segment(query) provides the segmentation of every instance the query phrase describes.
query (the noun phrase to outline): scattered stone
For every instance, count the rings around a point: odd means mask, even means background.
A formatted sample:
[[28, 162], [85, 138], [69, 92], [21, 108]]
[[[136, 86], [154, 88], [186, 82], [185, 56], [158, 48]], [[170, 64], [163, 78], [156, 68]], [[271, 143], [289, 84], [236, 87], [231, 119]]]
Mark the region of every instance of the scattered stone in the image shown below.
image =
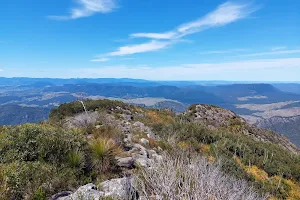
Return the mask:
[[117, 165], [121, 167], [133, 168], [134, 164], [134, 161], [132, 157], [127, 157], [123, 158], [117, 158]]
[[142, 139], [141, 137], [140, 142], [145, 145], [149, 145], [149, 141], [147, 139], [143, 138]]
[[146, 148], [141, 145], [137, 143], [133, 144], [133, 147], [137, 147], [135, 148], [142, 150], [146, 150]]
[[65, 192], [61, 192], [56, 194], [52, 196], [49, 200], [60, 200], [72, 194], [72, 192], [70, 191], [63, 191]]
[[96, 129], [100, 129], [102, 125], [96, 125], [95, 127]]
[[132, 185], [132, 181], [131, 178], [126, 178], [126, 177], [124, 178], [114, 179], [103, 182], [99, 185], [99, 189], [104, 192], [104, 196], [108, 196], [122, 199], [126, 199], [126, 197], [128, 197], [131, 192], [134, 192]]
[[141, 154], [140, 152], [138, 153], [134, 153], [133, 152], [132, 157], [134, 161], [134, 164], [137, 166], [147, 167], [151, 166], [150, 165], [149, 159], [150, 160], [147, 155]]
[[54, 199], [52, 200], [86, 200], [99, 199], [104, 196], [104, 192], [98, 191], [96, 186], [95, 185], [90, 183], [91, 184], [89, 184], [79, 187], [77, 191], [72, 194]]

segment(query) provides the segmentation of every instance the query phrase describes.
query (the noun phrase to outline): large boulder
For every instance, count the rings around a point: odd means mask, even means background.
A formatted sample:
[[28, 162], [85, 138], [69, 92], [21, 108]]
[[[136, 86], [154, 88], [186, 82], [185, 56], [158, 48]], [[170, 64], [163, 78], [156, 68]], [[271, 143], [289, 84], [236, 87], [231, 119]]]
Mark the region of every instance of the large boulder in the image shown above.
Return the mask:
[[114, 179], [103, 182], [99, 185], [99, 189], [104, 192], [104, 196], [107, 196], [115, 198], [124, 199], [136, 199], [137, 195], [137, 193], [134, 189], [132, 185], [132, 180], [131, 178], [123, 177], [125, 178]]
[[133, 168], [134, 164], [134, 161], [132, 157], [127, 157], [123, 158], [116, 158], [117, 162], [117, 165], [121, 167], [132, 168]]
[[66, 193], [62, 193], [55, 195], [50, 199], [53, 200], [91, 200], [99, 199], [104, 196], [104, 192], [98, 191], [96, 186], [95, 185], [90, 183], [91, 184], [89, 184], [79, 187], [77, 191], [72, 194], [67, 195], [69, 196], [64, 196], [68, 194]]

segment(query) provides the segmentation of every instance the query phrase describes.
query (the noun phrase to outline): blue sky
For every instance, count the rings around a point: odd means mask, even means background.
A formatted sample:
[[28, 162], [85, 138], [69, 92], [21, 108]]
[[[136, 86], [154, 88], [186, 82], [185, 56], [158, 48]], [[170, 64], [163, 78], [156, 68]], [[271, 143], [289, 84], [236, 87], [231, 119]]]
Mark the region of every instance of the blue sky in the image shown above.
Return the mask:
[[0, 0], [0, 76], [9, 77], [25, 77], [94, 78], [108, 77], [121, 78], [139, 78], [153, 80], [226, 80], [249, 81], [300, 81], [300, 0], [251, 0], [235, 1], [213, 0], [45, 0], [24, 0], [20, 1]]

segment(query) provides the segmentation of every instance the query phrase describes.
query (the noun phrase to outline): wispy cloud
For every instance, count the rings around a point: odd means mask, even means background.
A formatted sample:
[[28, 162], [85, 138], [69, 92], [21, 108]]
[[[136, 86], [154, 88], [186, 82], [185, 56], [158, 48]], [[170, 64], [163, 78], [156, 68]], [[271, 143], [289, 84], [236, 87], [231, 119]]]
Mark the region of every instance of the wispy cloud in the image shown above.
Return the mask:
[[[132, 78], [137, 78], [161, 80], [196, 80], [205, 79], [208, 77], [216, 78], [217, 77], [221, 79], [226, 72], [232, 80], [232, 73], [238, 71], [244, 75], [249, 73], [258, 74], [262, 71], [259, 70], [271, 70], [273, 73], [273, 69], [288, 71], [296, 68], [300, 68], [300, 58], [287, 58], [285, 59], [265, 59], [251, 60], [237, 61], [218, 63], [199, 63], [185, 64], [174, 66], [152, 67], [146, 66], [137, 65], [139, 66], [106, 66], [98, 68], [83, 68], [79, 70], [72, 71], [82, 77], [106, 77], [125, 78], [123, 77]], [[258, 77], [252, 76], [247, 76], [248, 80], [251, 79], [255, 79]], [[288, 77], [282, 77], [283, 80]], [[239, 79], [239, 76], [234, 78]], [[215, 75], [217, 71], [218, 76]], [[272, 76], [268, 77], [272, 79]]]
[[247, 54], [238, 55], [238, 57], [255, 57], [262, 56], [277, 55], [281, 55], [294, 54], [298, 54], [300, 53], [300, 49], [296, 49], [294, 50], [290, 50], [274, 51], [276, 50], [272, 51], [262, 52], [257, 53]]
[[209, 71], [222, 70], [248, 70], [261, 69], [274, 68], [283, 67], [285, 68], [300, 67], [300, 58], [285, 58], [283, 59], [266, 59], [248, 60], [238, 61], [219, 63], [215, 63], [209, 64], [211, 63], [190, 64], [184, 64], [183, 66], [191, 68], [200, 68], [203, 70]]
[[125, 58], [120, 59], [122, 60], [136, 60], [137, 58], [132, 57], [129, 57]]
[[120, 48], [116, 51], [108, 53], [107, 56], [121, 56], [130, 55], [138, 53], [150, 52], [155, 51], [166, 48], [167, 47], [174, 43], [173, 41], [171, 42], [159, 41], [153, 40], [147, 43], [146, 43], [131, 45], [119, 47]]
[[159, 39], [172, 39], [177, 37], [177, 35], [176, 31], [169, 31], [171, 32], [159, 33], [135, 33], [130, 35], [131, 38], [142, 38]]
[[244, 52], [250, 50], [248, 49], [230, 49], [226, 50], [219, 50], [207, 51], [201, 52], [199, 53], [205, 55], [208, 54], [227, 54], [231, 53]]
[[[37, 70], [32, 68], [24, 70], [23, 68], [15, 69], [10, 68], [1, 73], [4, 77], [15, 77], [19, 76], [38, 77], [67, 78], [75, 78], [73, 77], [84, 78], [133, 78], [155, 80], [241, 80], [245, 81], [247, 80], [252, 81], [256, 80], [260, 81], [267, 80], [293, 81], [298, 80], [298, 72], [300, 69], [300, 57], [296, 58], [274, 59], [263, 59], [249, 60], [214, 63], [190, 63], [172, 66], [155, 66], [155, 67], [140, 65], [102, 65], [101, 67], [93, 68], [68, 68], [70, 69], [62, 68], [51, 68], [43, 70]], [[268, 76], [264, 76], [267, 72]]]
[[88, 17], [93, 15], [97, 13], [107, 13], [113, 11], [116, 7], [117, 9], [117, 5], [115, 0], [76, 0], [76, 2], [78, 5], [77, 7], [73, 7], [71, 10], [69, 15], [56, 15], [48, 16], [48, 18], [56, 20], [67, 20], [76, 19], [84, 17]]
[[162, 33], [134, 33], [130, 35], [130, 38], [144, 38], [153, 39], [149, 42], [140, 44], [128, 45], [120, 47], [115, 51], [103, 55], [110, 57], [113, 56], [119, 56], [130, 55], [138, 53], [152, 52], [158, 50], [163, 49], [183, 40], [182, 37], [199, 32], [209, 28], [217, 27], [226, 25], [247, 17], [253, 12], [257, 10], [257, 8], [255, 8], [250, 4], [246, 4], [236, 3], [228, 1], [229, 2], [224, 3], [219, 6], [213, 11], [201, 18], [197, 20], [186, 23], [179, 26], [173, 30]]
[[106, 62], [110, 60], [109, 58], [98, 58], [90, 60], [92, 62]]
[[252, 13], [258, 9], [254, 7], [250, 4], [243, 4], [231, 2], [227, 2], [222, 4], [215, 10], [203, 17], [194, 21], [189, 22], [181, 25], [173, 30], [167, 32], [161, 33], [135, 33], [130, 35], [131, 37], [136, 38], [141, 38], [162, 39], [177, 39], [185, 36], [191, 34], [199, 32], [209, 28], [217, 27], [226, 25], [247, 17]]
[[287, 47], [285, 46], [279, 46], [271, 48], [271, 51], [275, 51], [287, 49]]

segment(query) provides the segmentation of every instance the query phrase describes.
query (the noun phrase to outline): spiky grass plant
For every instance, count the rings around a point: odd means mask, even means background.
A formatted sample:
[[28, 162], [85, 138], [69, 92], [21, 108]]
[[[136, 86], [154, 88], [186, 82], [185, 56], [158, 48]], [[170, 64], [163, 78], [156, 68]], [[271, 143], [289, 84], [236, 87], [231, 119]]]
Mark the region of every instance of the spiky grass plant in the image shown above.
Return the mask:
[[94, 170], [95, 169], [100, 171], [98, 172], [104, 172], [108, 171], [111, 166], [115, 164], [115, 156], [120, 150], [119, 148], [113, 140], [106, 138], [98, 138], [90, 142], [90, 147], [92, 154], [91, 156]]
[[84, 167], [85, 163], [85, 157], [83, 152], [77, 151], [73, 151], [69, 153], [68, 158], [68, 163], [70, 167], [74, 169], [74, 168], [81, 169]]

